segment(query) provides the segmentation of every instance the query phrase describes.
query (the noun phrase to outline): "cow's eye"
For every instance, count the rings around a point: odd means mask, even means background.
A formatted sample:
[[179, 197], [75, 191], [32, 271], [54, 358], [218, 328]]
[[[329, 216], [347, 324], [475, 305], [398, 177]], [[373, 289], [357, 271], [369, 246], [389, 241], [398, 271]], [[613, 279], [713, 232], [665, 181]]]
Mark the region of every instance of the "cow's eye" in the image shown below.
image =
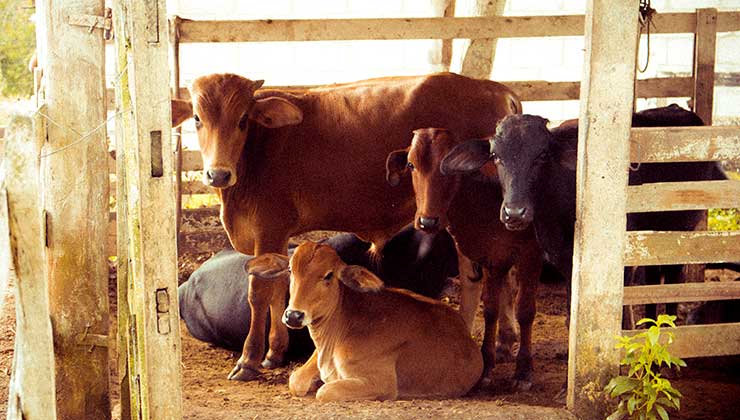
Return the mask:
[[238, 125], [240, 130], [244, 131], [247, 127], [248, 121], [248, 115], [246, 112], [241, 118]]
[[200, 128], [202, 127], [202, 123], [201, 120], [197, 114], [194, 114], [193, 116], [193, 120], [194, 118], [196, 128]]
[[408, 162], [406, 166], [408, 166], [406, 167], [410, 169], [409, 170], [413, 171], [415, 168], [414, 164], [410, 162]]
[[333, 273], [334, 272], [330, 271], [325, 274], [324, 279], [326, 281], [330, 281], [333, 277]]
[[490, 157], [491, 161], [492, 159], [494, 163], [499, 163], [501, 162], [501, 158], [496, 154], [497, 153], [491, 152]]

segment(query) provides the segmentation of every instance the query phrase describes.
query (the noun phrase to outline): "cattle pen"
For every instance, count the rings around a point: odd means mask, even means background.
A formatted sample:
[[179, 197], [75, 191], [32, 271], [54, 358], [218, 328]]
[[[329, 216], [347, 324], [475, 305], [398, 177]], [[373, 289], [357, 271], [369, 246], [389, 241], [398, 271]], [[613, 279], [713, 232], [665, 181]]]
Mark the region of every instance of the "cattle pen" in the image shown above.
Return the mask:
[[[659, 13], [654, 18], [654, 33], [689, 33], [695, 36], [693, 76], [635, 80], [635, 59], [639, 36], [638, 1], [589, 0], [585, 15], [547, 16], [501, 16], [500, 1], [478, 1], [479, 17], [455, 17], [447, 6], [439, 18], [410, 18], [214, 21], [167, 18], [165, 1], [116, 0], [108, 14], [102, 1], [57, 2], [36, 0], [37, 47], [41, 72], [37, 69], [37, 110], [15, 118], [4, 131], [5, 172], [0, 194], [0, 268], [3, 278], [14, 267], [17, 329], [8, 410], [11, 419], [110, 418], [109, 349], [116, 347], [121, 419], [183, 419], [181, 349], [177, 302], [177, 244], [197, 247], [202, 237], [223, 231], [179, 231], [180, 216], [213, 210], [182, 211], [180, 195], [207, 193], [204, 186], [183, 178], [181, 173], [202, 170], [199, 154], [171, 144], [170, 98], [190, 95], [180, 82], [179, 47], [186, 43], [431, 39], [444, 40], [442, 57], [448, 67], [452, 39], [486, 40], [487, 44], [470, 43], [461, 73], [487, 78], [493, 58], [475, 59], [494, 39], [585, 35], [586, 48], [583, 78], [580, 82], [507, 81], [523, 101], [581, 100], [578, 170], [578, 200], [569, 349], [567, 407], [580, 418], [594, 418], [604, 412], [604, 402], [593, 395], [619, 370], [620, 353], [614, 350], [614, 336], [623, 333], [620, 322], [623, 305], [740, 299], [740, 282], [709, 282], [651, 286], [623, 286], [624, 266], [740, 262], [740, 231], [626, 232], [626, 213], [740, 207], [740, 180], [626, 185], [629, 163], [740, 160], [740, 126], [711, 126], [714, 97], [716, 34], [740, 30], [740, 11], [723, 12], [702, 8], [693, 13]], [[676, 327], [673, 355], [685, 358], [740, 355], [740, 323]], [[694, 109], [709, 126], [689, 128], [631, 128], [630, 118], [636, 98], [667, 98], [692, 97]], [[109, 327], [107, 256], [117, 256], [117, 335]], [[117, 69], [112, 90], [105, 90], [105, 36], [112, 30], [115, 34]], [[107, 110], [115, 111], [115, 160], [109, 155], [105, 132]], [[109, 212], [111, 196], [115, 197], [116, 213]], [[115, 190], [107, 184], [115, 173]]]

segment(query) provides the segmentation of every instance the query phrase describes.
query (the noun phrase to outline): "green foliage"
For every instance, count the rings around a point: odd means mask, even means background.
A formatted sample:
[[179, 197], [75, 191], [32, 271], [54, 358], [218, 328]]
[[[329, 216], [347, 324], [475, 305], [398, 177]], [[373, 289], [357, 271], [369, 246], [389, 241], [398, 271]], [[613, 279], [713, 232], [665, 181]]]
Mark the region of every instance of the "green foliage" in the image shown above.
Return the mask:
[[709, 230], [720, 231], [740, 230], [740, 209], [731, 208], [727, 209], [710, 209], [708, 215], [708, 226]]
[[31, 4], [28, 0], [0, 0], [0, 32], [2, 36], [0, 40], [0, 96], [26, 97], [32, 95], [33, 76], [29, 71], [27, 66], [35, 48], [35, 32], [34, 25], [29, 19], [34, 10], [27, 7]]
[[[671, 367], [686, 367], [685, 361], [673, 356], [668, 352], [667, 348], [673, 341], [674, 333], [661, 331], [661, 326], [675, 327], [676, 316], [659, 315], [657, 321], [647, 318], [640, 320], [636, 325], [649, 324], [649, 328], [633, 336], [621, 336], [617, 337], [619, 341], [615, 348], [625, 350], [625, 356], [620, 363], [629, 368], [627, 376], [620, 375], [614, 378], [606, 385], [605, 390], [612, 398], [618, 398], [619, 402], [616, 410], [606, 420], [632, 419], [649, 420], [668, 419], [667, 409], [680, 409], [680, 399], [682, 395], [679, 391], [672, 387], [670, 381], [660, 376], [660, 368], [664, 365]], [[664, 333], [667, 337], [667, 345], [662, 345], [660, 339]]]

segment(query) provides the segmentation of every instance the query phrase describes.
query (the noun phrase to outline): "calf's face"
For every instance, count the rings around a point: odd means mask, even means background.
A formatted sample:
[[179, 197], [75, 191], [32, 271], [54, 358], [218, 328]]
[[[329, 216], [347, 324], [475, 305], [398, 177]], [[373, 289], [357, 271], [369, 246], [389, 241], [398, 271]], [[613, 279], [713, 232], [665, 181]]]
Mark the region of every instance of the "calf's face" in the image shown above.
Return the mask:
[[402, 176], [410, 173], [414, 190], [417, 210], [414, 221], [414, 228], [430, 233], [435, 233], [446, 227], [448, 223], [447, 214], [452, 201], [459, 188], [460, 182], [460, 175], [456, 174], [446, 175], [441, 172], [440, 167], [441, 160], [455, 145], [454, 134], [445, 129], [434, 128], [415, 129], [411, 145], [408, 150], [404, 149], [391, 152], [386, 160], [387, 180], [392, 185], [398, 185]]
[[360, 291], [377, 291], [383, 287], [382, 281], [363, 267], [344, 264], [334, 249], [327, 245], [307, 242], [297, 247], [290, 261], [291, 279], [290, 284], [290, 299], [286, 310], [283, 316], [283, 322], [290, 328], [296, 329], [312, 325], [318, 325], [334, 313], [340, 302], [341, 288], [348, 287]]
[[535, 218], [535, 203], [543, 180], [542, 176], [546, 166], [554, 161], [565, 166], [574, 168], [575, 152], [571, 142], [563, 142], [556, 140], [547, 128], [547, 120], [538, 116], [517, 114], [508, 116], [499, 123], [495, 135], [490, 141], [474, 140], [464, 143], [452, 150], [444, 159], [441, 165], [443, 171], [451, 173], [462, 173], [478, 170], [487, 160], [492, 160], [496, 166], [498, 177], [503, 193], [503, 201], [500, 211], [499, 218], [506, 228], [513, 231], [526, 229]]
[[[281, 97], [254, 98], [255, 91], [261, 87], [264, 81], [253, 81], [234, 74], [213, 74], [195, 79], [191, 89], [192, 102], [187, 101], [173, 100], [173, 125], [177, 126], [191, 116], [195, 121], [200, 149], [203, 160], [203, 181], [206, 185], [218, 188], [225, 188], [234, 185], [237, 181], [236, 167], [247, 139], [249, 121], [252, 120], [268, 128], [274, 128], [301, 123], [303, 114], [296, 105]], [[190, 104], [189, 112], [186, 104]]]

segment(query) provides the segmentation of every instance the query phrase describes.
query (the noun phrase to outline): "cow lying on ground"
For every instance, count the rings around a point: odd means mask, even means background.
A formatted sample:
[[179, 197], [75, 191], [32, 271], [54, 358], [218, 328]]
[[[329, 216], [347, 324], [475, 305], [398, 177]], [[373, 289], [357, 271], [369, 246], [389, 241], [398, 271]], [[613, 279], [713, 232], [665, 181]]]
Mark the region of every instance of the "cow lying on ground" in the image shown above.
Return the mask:
[[499, 297], [512, 294], [511, 286], [506, 283], [507, 274], [513, 266], [517, 267], [516, 276], [519, 286], [517, 313], [521, 336], [513, 387], [522, 390], [530, 389], [532, 381], [531, 330], [536, 311], [536, 288], [542, 265], [542, 256], [532, 228], [522, 231], [510, 231], [494, 216], [502, 203], [501, 189], [497, 184], [487, 181], [483, 173], [462, 176], [456, 175], [445, 176], [440, 171], [440, 163], [443, 157], [459, 143], [454, 133], [445, 129], [427, 128], [416, 130], [410, 148], [392, 152], [387, 159], [388, 181], [396, 184], [400, 177], [407, 174], [411, 176], [415, 192], [417, 210], [415, 220], [415, 228], [433, 235], [447, 229], [454, 238], [460, 252], [472, 261], [481, 265], [485, 272], [485, 290], [483, 294], [485, 329], [482, 352], [484, 363], [484, 370], [481, 385], [485, 386], [492, 382], [495, 359], [495, 342], [496, 326], [499, 316]]
[[[245, 267], [255, 257], [230, 250], [224, 250], [215, 255], [194, 271], [188, 280], [179, 286], [179, 299], [180, 313], [189, 331], [195, 338], [232, 350], [240, 350], [249, 330], [251, 319], [248, 302], [249, 284]], [[369, 261], [367, 251], [371, 245], [352, 234], [346, 233], [333, 236], [323, 242], [335, 249], [342, 260], [347, 264], [360, 265], [372, 270], [391, 287], [404, 288], [434, 299], [438, 299], [448, 277], [457, 275], [457, 255], [454, 242], [447, 232], [430, 238], [418, 232], [410, 224], [388, 241], [383, 250], [377, 267]], [[304, 329], [299, 332], [290, 331], [290, 343], [286, 356], [289, 361], [307, 357], [314, 348]], [[294, 245], [288, 250], [291, 256]]]
[[249, 263], [249, 273], [264, 276], [290, 275], [290, 301], [282, 319], [289, 328], [308, 328], [317, 348], [307, 362], [290, 375], [289, 386], [292, 395], [303, 396], [315, 390], [318, 401], [360, 400], [434, 397], [445, 398], [461, 396], [469, 391], [479, 379], [482, 368], [482, 358], [460, 315], [446, 304], [401, 289], [385, 288], [381, 280], [363, 267], [345, 264], [330, 246], [308, 242], [299, 246], [290, 260], [290, 270], [287, 257], [275, 254], [262, 255]]
[[[244, 254], [286, 253], [289, 236], [312, 230], [337, 230], [353, 232], [374, 244], [372, 250], [376, 255], [392, 235], [412, 219], [415, 210], [410, 182], [393, 189], [384, 182], [383, 164], [388, 153], [408, 145], [413, 130], [420, 127], [446, 126], [464, 138], [492, 136], [495, 123], [505, 116], [520, 110], [519, 101], [510, 89], [493, 81], [472, 79], [449, 73], [426, 76], [383, 78], [296, 92], [273, 90], [257, 91], [263, 83], [231, 74], [215, 74], [195, 79], [191, 91], [192, 103], [173, 102], [173, 124], [177, 125], [192, 116], [195, 121], [204, 165], [204, 183], [216, 188], [221, 201], [221, 220], [233, 247]], [[262, 325], [270, 312], [269, 350], [265, 357], [264, 330], [251, 328], [238, 364], [229, 375], [230, 379], [249, 380], [258, 376], [260, 366], [273, 367], [282, 363], [287, 343], [287, 331], [278, 318], [285, 308], [286, 282], [275, 281], [257, 292], [252, 286], [249, 301], [254, 324]]]
[[[466, 173], [477, 170], [490, 160], [494, 161], [504, 194], [504, 200], [499, 212], [499, 219], [512, 231], [524, 230], [533, 224], [544, 255], [568, 280], [572, 274], [573, 243], [576, 196], [575, 169], [578, 130], [577, 121], [568, 122], [552, 130], [547, 129], [547, 119], [532, 115], [514, 115], [506, 118], [499, 125], [495, 136], [490, 140], [473, 140], [462, 144], [446, 156], [442, 164], [445, 173]], [[637, 171], [630, 171], [629, 185], [644, 183], [725, 179], [724, 175], [715, 162], [683, 162], [679, 163], [642, 163]], [[627, 220], [627, 230], [693, 230], [702, 215], [702, 211], [679, 211], [629, 214]], [[639, 112], [633, 116], [633, 126], [643, 127], [701, 125], [701, 120], [693, 113], [675, 105]], [[646, 267], [649, 284], [659, 282], [661, 273], [667, 283], [677, 282], [681, 272], [681, 266]], [[570, 293], [570, 280], [567, 284]]]

